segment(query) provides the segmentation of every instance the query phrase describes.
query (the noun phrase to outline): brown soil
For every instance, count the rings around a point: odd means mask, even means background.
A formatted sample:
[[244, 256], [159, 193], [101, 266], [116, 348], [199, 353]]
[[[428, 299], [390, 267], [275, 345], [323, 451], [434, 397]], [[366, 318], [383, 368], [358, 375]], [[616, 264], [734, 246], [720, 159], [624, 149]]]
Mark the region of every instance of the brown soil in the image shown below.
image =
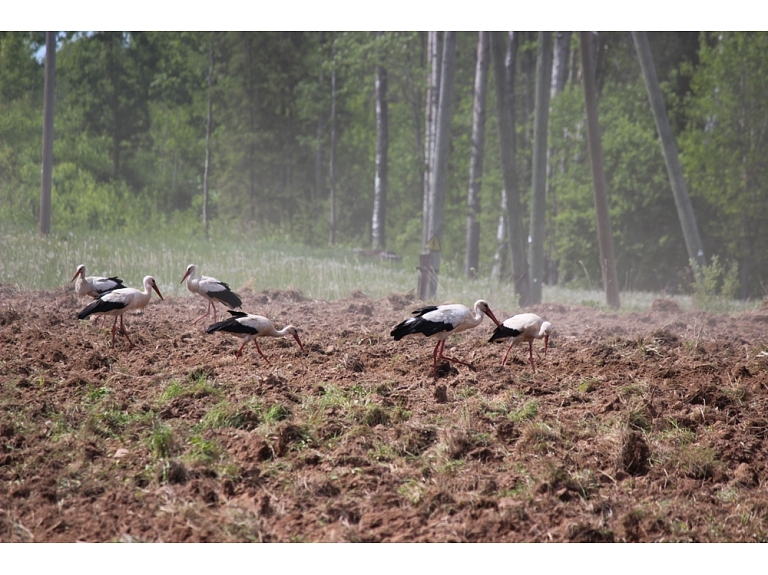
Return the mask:
[[[263, 339], [260, 346], [273, 365], [267, 366], [250, 343], [236, 360], [240, 340], [190, 324], [206, 307], [201, 297], [154, 300], [143, 314], [125, 316], [134, 349], [119, 335], [115, 349], [109, 348], [111, 318], [98, 324], [74, 319], [84, 304], [69, 290], [23, 293], [0, 285], [0, 541], [591, 541], [766, 541], [768, 530], [768, 444], [768, 310], [734, 316], [687, 312], [660, 300], [648, 313], [605, 313], [592, 308], [546, 304], [529, 308], [555, 325], [546, 359], [537, 340], [537, 372], [532, 374], [523, 346], [513, 350], [505, 368], [499, 365], [506, 346], [487, 344], [491, 322], [448, 340], [446, 353], [473, 364], [477, 370], [442, 363], [435, 382], [430, 358], [435, 342], [416, 335], [394, 343], [388, 331], [406, 316], [413, 304], [399, 295], [374, 302], [359, 292], [340, 302], [308, 301], [295, 291], [243, 292], [244, 310], [272, 317], [279, 328], [291, 322], [301, 330], [303, 353], [292, 339]], [[492, 309], [501, 320], [514, 310]]]

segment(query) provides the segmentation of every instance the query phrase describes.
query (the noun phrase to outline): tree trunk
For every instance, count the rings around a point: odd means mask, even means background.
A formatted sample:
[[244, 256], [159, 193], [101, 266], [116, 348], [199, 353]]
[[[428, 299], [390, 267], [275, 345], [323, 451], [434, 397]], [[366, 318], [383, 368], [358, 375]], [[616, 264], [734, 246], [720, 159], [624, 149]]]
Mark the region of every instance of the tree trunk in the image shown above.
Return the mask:
[[57, 32], [48, 31], [46, 35], [45, 68], [44, 101], [44, 119], [42, 145], [42, 175], [40, 199], [39, 231], [41, 235], [48, 236], [51, 228], [53, 147], [54, 131], [55, 72], [56, 42]]
[[672, 134], [662, 96], [646, 32], [632, 32], [632, 36], [640, 63], [644, 80], [659, 136], [671, 186], [688, 253], [689, 260], [697, 263], [699, 269], [706, 264], [704, 253], [694, 213], [680, 163], [674, 138]]
[[[530, 304], [530, 285], [523, 230], [521, 205], [515, 161], [514, 117], [512, 110], [514, 92], [509, 93], [504, 62], [504, 46], [508, 38], [507, 34], [502, 32], [492, 32], [490, 41], [491, 45], [491, 61], [494, 69], [497, 116], [502, 173], [507, 202], [506, 221], [512, 258], [512, 269], [516, 294], [519, 298], [519, 305], [524, 306]], [[513, 64], [510, 70], [514, 70]], [[517, 37], [516, 33], [513, 40]]]
[[[571, 77], [573, 65], [569, 65], [571, 51], [570, 44], [572, 32], [556, 32], [553, 56], [552, 76], [550, 94], [550, 98], [554, 98], [558, 94], [563, 91], [567, 82]], [[555, 222], [558, 212], [558, 205], [556, 193], [556, 182], [558, 175], [566, 173], [564, 161], [556, 168], [550, 164], [550, 158], [555, 156], [556, 150], [548, 147], [547, 154], [547, 194], [551, 208], [551, 218]], [[547, 258], [545, 262], [545, 268], [542, 280], [556, 286], [558, 279], [557, 262]]]
[[[381, 251], [386, 249], [386, 216], [388, 157], [388, 121], [387, 98], [387, 72], [383, 66], [377, 64], [375, 81], [377, 138], [376, 145], [374, 199], [372, 223], [372, 238], [373, 250]], [[377, 32], [377, 38], [381, 40], [384, 32]]]
[[550, 32], [539, 32], [538, 36], [534, 124], [534, 141], [532, 173], [532, 188], [530, 234], [530, 252], [531, 303], [542, 303], [542, 283], [544, 264], [545, 217], [546, 209], [547, 136], [550, 98], [550, 88], [552, 72], [552, 36]]
[[570, 51], [570, 43], [572, 32], [557, 32], [555, 38], [555, 43], [553, 55], [552, 71], [552, 75], [550, 93], [550, 99], [564, 90], [568, 76], [568, 62]]
[[492, 279], [500, 280], [507, 276], [508, 255], [510, 251], [510, 247], [506, 224], [507, 199], [506, 192], [502, 187], [501, 194], [500, 215], [498, 220], [496, 236], [496, 249], [493, 266], [491, 274]]
[[209, 183], [210, 161], [210, 139], [212, 123], [212, 82], [214, 61], [213, 50], [213, 37], [211, 37], [209, 48], [209, 68], [207, 81], [208, 89], [207, 114], [205, 146], [205, 161], [203, 185], [203, 218], [204, 236], [207, 241], [209, 235]]
[[600, 258], [602, 277], [608, 305], [615, 308], [620, 308], [619, 293], [614, 256], [611, 227], [606, 194], [606, 183], [604, 174], [595, 80], [590, 37], [590, 32], [580, 32], [580, 48], [582, 60], [582, 76], [586, 111], [590, 161], [592, 175]]
[[[322, 216], [323, 180], [322, 170], [323, 156], [322, 144], [324, 127], [324, 120], [322, 108], [318, 113], [317, 120], [315, 160], [315, 187], [314, 191], [315, 213], [319, 222]], [[324, 84], [324, 75], [321, 67], [318, 77], [318, 84], [321, 90]], [[324, 34], [321, 30], [319, 34], [319, 43], [322, 49], [324, 42]]]
[[434, 149], [435, 161], [430, 183], [430, 210], [428, 219], [429, 239], [427, 246], [429, 252], [432, 272], [428, 286], [427, 299], [431, 299], [436, 296], [441, 258], [443, 236], [445, 193], [452, 112], [453, 88], [455, 73], [456, 32], [446, 31], [444, 35], [439, 100], [436, 122]]
[[428, 37], [428, 55], [430, 63], [430, 71], [428, 82], [426, 98], [424, 152], [423, 224], [422, 239], [422, 252], [426, 252], [426, 247], [431, 237], [429, 226], [429, 214], [432, 209], [430, 203], [432, 199], [431, 188], [432, 174], [435, 168], [435, 157], [434, 148], [437, 112], [438, 108], [440, 88], [440, 80], [442, 68], [442, 37], [439, 32], [431, 31]]
[[249, 218], [250, 222], [255, 222], [257, 201], [256, 194], [256, 120], [256, 108], [254, 66], [253, 34], [249, 32], [245, 33], [248, 66], [247, 91], [249, 120], [248, 147], [249, 213]]
[[[507, 204], [506, 191], [502, 186], [499, 219], [497, 227], [497, 239], [492, 276], [497, 279], [512, 277], [508, 269], [511, 258], [511, 246], [509, 241], [506, 222]], [[504, 61], [505, 73], [505, 84], [508, 96], [509, 113], [513, 143], [516, 138], [515, 86], [518, 46], [521, 34], [517, 32], [509, 31], [507, 45]]]
[[482, 178], [484, 151], [487, 81], [490, 55], [489, 32], [479, 31], [474, 91], [473, 120], [469, 181], [467, 203], [467, 233], [465, 263], [465, 273], [470, 280], [476, 277], [478, 268], [480, 225], [477, 219], [480, 213], [480, 192], [482, 184]]
[[336, 116], [337, 96], [336, 90], [337, 74], [335, 63], [336, 51], [336, 37], [334, 33], [332, 49], [333, 66], [331, 76], [331, 117], [330, 140], [329, 176], [330, 198], [330, 215], [329, 246], [335, 245], [336, 221], [336, 196], [335, 169], [336, 137], [337, 120]]

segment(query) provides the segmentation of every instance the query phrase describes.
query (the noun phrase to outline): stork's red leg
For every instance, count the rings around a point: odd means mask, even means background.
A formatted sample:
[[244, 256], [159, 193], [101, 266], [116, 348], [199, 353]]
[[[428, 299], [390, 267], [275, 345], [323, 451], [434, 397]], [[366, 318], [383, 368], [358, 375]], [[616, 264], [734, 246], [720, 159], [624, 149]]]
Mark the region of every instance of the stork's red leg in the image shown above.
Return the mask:
[[[208, 305], [206, 309], [206, 312], [193, 321], [193, 325], [197, 323], [198, 321], [207, 316], [210, 314], [211, 302], [212, 301], [208, 300]], [[214, 308], [214, 322], [216, 321], [215, 310]]]
[[447, 361], [459, 363], [468, 367], [474, 370], [475, 368], [469, 363], [453, 358], [444, 355], [443, 353], [445, 344], [445, 340], [441, 340], [442, 345], [440, 349], [439, 357]]
[[123, 316], [121, 313], [120, 318], [120, 324], [121, 333], [125, 336], [129, 343], [131, 348], [135, 347], [124, 327], [123, 320]]
[[243, 341], [243, 342], [238, 351], [236, 356], [238, 359], [241, 355], [243, 349], [248, 341], [248, 340], [244, 338]]
[[533, 340], [529, 341], [529, 356], [532, 369], [534, 373], [536, 372], [535, 367], [534, 359], [532, 353], [532, 341]]
[[267, 364], [271, 366], [271, 364], [264, 354], [262, 352], [258, 344], [257, 339], [254, 339], [253, 341], [255, 345], [258, 352], [261, 356], [266, 362]]
[[438, 342], [435, 347], [433, 353], [433, 361], [434, 375], [436, 380], [438, 376], [437, 373], [437, 359], [438, 351], [442, 343], [443, 345], [445, 340], [438, 340]]
[[115, 342], [115, 334], [117, 326], [117, 322], [118, 318], [116, 315], [115, 318], [111, 332], [112, 332], [112, 334], [111, 347], [114, 348]]
[[503, 358], [502, 363], [501, 365], [504, 366], [508, 355], [510, 351], [514, 344], [514, 340], [513, 343], [510, 344]]

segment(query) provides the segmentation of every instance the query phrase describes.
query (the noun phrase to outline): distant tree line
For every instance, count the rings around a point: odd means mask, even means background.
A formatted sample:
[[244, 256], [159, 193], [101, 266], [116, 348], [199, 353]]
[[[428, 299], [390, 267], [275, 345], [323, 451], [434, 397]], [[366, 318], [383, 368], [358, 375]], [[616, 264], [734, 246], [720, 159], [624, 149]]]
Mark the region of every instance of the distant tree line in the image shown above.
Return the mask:
[[[52, 228], [58, 232], [70, 229], [131, 233], [157, 226], [203, 231], [203, 224], [316, 245], [327, 243], [392, 251], [414, 259], [424, 248], [424, 205], [430, 137], [431, 40], [428, 32], [59, 32], [57, 48]], [[765, 70], [768, 34], [741, 32], [707, 33], [648, 33], [656, 69], [707, 258], [717, 256], [739, 280], [741, 297], [761, 297], [768, 292], [768, 76]], [[534, 153], [538, 33], [515, 32], [504, 46], [506, 68], [492, 65], [490, 38], [459, 31], [450, 41], [455, 41], [441, 244], [442, 266], [471, 275], [511, 275], [509, 244], [498, 232], [511, 212], [501, 204], [505, 182], [500, 156], [496, 76], [501, 69], [511, 90], [507, 111], [513, 119], [514, 162], [524, 237], [529, 235], [534, 178], [540, 183], [542, 149]], [[593, 50], [606, 181], [618, 279], [621, 290], [689, 291], [693, 277], [638, 59], [630, 33], [599, 33]], [[543, 229], [543, 283], [598, 287], [601, 279], [587, 142], [579, 34], [553, 33], [547, 146]], [[45, 33], [0, 32], [0, 221], [35, 227], [39, 213]], [[478, 164], [475, 115], [488, 116], [482, 131], [484, 156]], [[488, 101], [480, 110], [475, 97], [478, 72]]]

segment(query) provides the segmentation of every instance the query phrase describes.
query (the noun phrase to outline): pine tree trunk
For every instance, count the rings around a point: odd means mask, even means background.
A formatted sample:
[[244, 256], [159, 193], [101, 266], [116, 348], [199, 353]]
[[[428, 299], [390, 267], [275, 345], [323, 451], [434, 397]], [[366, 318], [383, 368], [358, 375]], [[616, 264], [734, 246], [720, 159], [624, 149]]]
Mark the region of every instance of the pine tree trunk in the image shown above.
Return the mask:
[[529, 236], [530, 252], [531, 303], [540, 303], [542, 299], [542, 282], [544, 266], [544, 251], [546, 199], [547, 145], [552, 58], [552, 36], [550, 32], [539, 32], [538, 36], [534, 125], [534, 143], [532, 169], [532, 190], [530, 232]]
[[477, 56], [474, 91], [473, 121], [469, 181], [467, 203], [467, 233], [465, 263], [465, 273], [470, 280], [476, 277], [478, 268], [480, 225], [477, 219], [480, 213], [480, 192], [482, 184], [486, 112], [486, 101], [487, 83], [490, 55], [489, 33], [480, 31], [478, 41]]
[[[382, 251], [386, 249], [386, 216], [388, 157], [388, 122], [387, 99], [387, 72], [383, 66], [379, 65], [376, 68], [375, 86], [376, 100], [376, 114], [377, 134], [375, 168], [374, 203], [372, 222], [372, 238], [373, 250]], [[378, 40], [383, 37], [384, 32], [376, 32]]]
[[580, 48], [582, 60], [582, 75], [587, 121], [587, 128], [591, 171], [593, 180], [593, 187], [602, 277], [608, 305], [619, 309], [620, 304], [611, 229], [606, 192], [606, 184], [604, 172], [597, 102], [597, 94], [592, 59], [591, 34], [587, 32], [580, 32]]
[[504, 49], [508, 36], [502, 32], [491, 32], [491, 60], [494, 71], [498, 129], [503, 181], [507, 200], [506, 221], [511, 252], [515, 292], [519, 298], [519, 305], [524, 306], [530, 304], [530, 286], [522, 220], [520, 195], [515, 160], [514, 117], [511, 112], [514, 92], [509, 93], [504, 61]]
[[42, 174], [40, 200], [39, 229], [40, 234], [45, 236], [49, 235], [51, 227], [52, 197], [52, 178], [53, 156], [54, 122], [55, 80], [56, 32], [48, 31], [46, 35], [44, 96], [44, 119], [42, 144]]
[[642, 72], [660, 140], [670, 182], [690, 261], [695, 261], [699, 267], [706, 265], [706, 261], [694, 213], [678, 156], [675, 140], [670, 127], [646, 32], [631, 32], [640, 63]]

